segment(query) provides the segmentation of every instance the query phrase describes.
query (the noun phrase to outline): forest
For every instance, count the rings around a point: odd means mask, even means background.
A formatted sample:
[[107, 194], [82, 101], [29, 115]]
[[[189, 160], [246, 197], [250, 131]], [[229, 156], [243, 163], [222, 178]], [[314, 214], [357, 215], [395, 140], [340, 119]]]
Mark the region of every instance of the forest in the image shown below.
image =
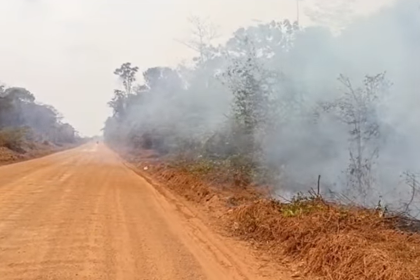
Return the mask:
[[[190, 18], [193, 31], [190, 39], [182, 43], [197, 54], [192, 60], [171, 67], [163, 65], [146, 68], [126, 61], [113, 72], [120, 83], [109, 103], [113, 112], [104, 125], [104, 136], [108, 146], [124, 155], [147, 155], [134, 160], [142, 169], [141, 174], [148, 174], [178, 194], [202, 207], [211, 207], [211, 214], [224, 209], [224, 214], [215, 218], [225, 220], [228, 232], [271, 254], [272, 258], [283, 263], [285, 259], [302, 262], [305, 274], [333, 279], [352, 280], [419, 279], [420, 190], [419, 185], [419, 129], [420, 47], [420, 12], [418, 1], [401, 0], [368, 16], [341, 17], [348, 21], [336, 30], [325, 25], [332, 13], [317, 13], [320, 24], [303, 26], [297, 21], [287, 19], [255, 24], [238, 28], [225, 42], [218, 41], [217, 30], [210, 22], [199, 18]], [[335, 19], [341, 18], [336, 10]], [[264, 192], [268, 188], [268, 197]]]
[[199, 18], [190, 18], [194, 33], [184, 44], [197, 52], [193, 60], [174, 67], [156, 66], [139, 73], [139, 67], [127, 62], [113, 72], [121, 83], [121, 88], [114, 90], [115, 96], [109, 103], [114, 113], [106, 122], [104, 133], [107, 143], [137, 149], [152, 149], [163, 155], [206, 165], [209, 169], [222, 167], [230, 171], [232, 181], [240, 184], [273, 185], [281, 197], [290, 197], [315, 185], [319, 176], [322, 176], [323, 192], [332, 199], [345, 197], [352, 202], [375, 207], [379, 200], [389, 208], [408, 210], [417, 216], [418, 194], [417, 178], [419, 170], [417, 145], [419, 138], [417, 126], [417, 112], [420, 62], [419, 11], [417, 2], [406, 0], [395, 3], [392, 7], [384, 8], [371, 17], [358, 17], [338, 33], [321, 26], [303, 27], [291, 20], [273, 21], [239, 28], [223, 44], [216, 44], [217, 31], [211, 23]]
[[10, 153], [25, 154], [33, 150], [44, 148], [53, 149], [78, 143], [82, 139], [71, 125], [62, 121], [63, 118], [57, 110], [52, 106], [37, 102], [33, 93], [24, 88], [11, 86], [0, 85], [0, 146], [8, 150], [1, 150], [2, 153]]
[[[416, 0], [363, 1], [364, 9], [357, 10], [362, 1], [327, 0], [276, 2], [277, 6], [293, 12], [289, 18], [266, 20], [252, 19], [224, 34], [211, 19], [198, 16], [189, 16], [190, 37], [174, 40], [181, 45], [179, 51], [165, 39], [183, 26], [184, 11], [197, 9], [192, 1], [151, 2], [81, 1], [20, 1], [15, 7], [5, 1], [5, 37], [3, 77], [10, 80], [21, 79], [23, 86], [0, 83], [0, 252], [0, 279], [223, 279], [420, 280], [420, 91], [420, 1]], [[225, 4], [201, 1], [205, 11], [214, 4], [220, 20], [228, 11], [248, 7], [248, 12], [225, 20], [239, 21], [251, 11], [251, 1]], [[81, 133], [98, 133], [97, 116], [103, 135], [84, 137], [66, 120], [79, 121]], [[53, 106], [42, 102], [43, 95], [58, 101], [57, 108], [68, 109], [70, 116], [65, 117]], [[183, 46], [192, 56], [171, 65], [170, 60], [181, 55]], [[266, 12], [266, 1], [255, 14]], [[173, 53], [157, 53], [170, 48]], [[368, 13], [374, 5], [382, 7]]]

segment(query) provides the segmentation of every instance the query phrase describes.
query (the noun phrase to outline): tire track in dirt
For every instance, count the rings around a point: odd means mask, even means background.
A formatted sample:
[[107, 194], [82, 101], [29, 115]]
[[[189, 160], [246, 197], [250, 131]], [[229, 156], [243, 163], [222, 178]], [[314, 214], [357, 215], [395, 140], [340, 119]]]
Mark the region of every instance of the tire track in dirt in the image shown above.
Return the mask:
[[256, 279], [280, 279], [257, 276], [254, 272], [259, 264], [243, 263], [241, 255], [251, 255], [244, 250], [240, 254], [229, 252], [229, 246], [208, 228], [188, 209], [173, 196], [163, 194], [124, 165], [118, 156], [103, 145], [89, 144], [81, 147], [38, 159], [0, 168], [0, 200], [0, 280], [17, 279], [21, 280], [32, 279], [115, 279], [119, 280], [146, 279], [172, 280], [181, 279], [193, 280], [208, 279], [212, 280], [231, 279], [235, 280]]

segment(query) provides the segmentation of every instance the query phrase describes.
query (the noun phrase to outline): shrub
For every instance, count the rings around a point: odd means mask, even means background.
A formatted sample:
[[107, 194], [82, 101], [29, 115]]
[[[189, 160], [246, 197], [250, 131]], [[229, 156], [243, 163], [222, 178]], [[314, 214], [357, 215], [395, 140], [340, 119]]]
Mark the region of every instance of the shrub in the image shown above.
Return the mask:
[[8, 128], [10, 127], [0, 130], [0, 147], [5, 147], [18, 152], [22, 152], [23, 151], [22, 146], [25, 140], [28, 130], [27, 128]]

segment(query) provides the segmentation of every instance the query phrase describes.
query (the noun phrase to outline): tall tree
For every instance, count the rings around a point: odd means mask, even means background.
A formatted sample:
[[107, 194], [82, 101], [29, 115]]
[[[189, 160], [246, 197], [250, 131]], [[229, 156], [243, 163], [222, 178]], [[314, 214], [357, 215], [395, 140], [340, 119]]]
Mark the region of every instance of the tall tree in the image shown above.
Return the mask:
[[122, 82], [124, 90], [114, 89], [114, 96], [112, 100], [108, 103], [110, 107], [114, 110], [114, 115], [121, 119], [125, 116], [127, 108], [127, 97], [133, 93], [134, 84], [133, 84], [136, 80], [136, 75], [139, 69], [137, 66], [133, 66], [128, 62], [123, 64], [113, 72], [117, 75]]
[[125, 94], [127, 95], [132, 93], [133, 84], [136, 80], [135, 76], [138, 71], [139, 68], [135, 66], [132, 66], [130, 62], [129, 62], [122, 64], [122, 66], [116, 69], [114, 72], [115, 75], [119, 76], [123, 84], [125, 90]]
[[373, 186], [374, 181], [373, 168], [379, 155], [379, 150], [380, 124], [378, 114], [378, 108], [380, 104], [380, 100], [388, 90], [391, 84], [385, 79], [385, 72], [374, 76], [366, 76], [363, 83], [363, 87], [355, 88], [348, 77], [340, 74], [339, 81], [344, 87], [343, 93], [341, 97], [334, 101], [322, 104], [323, 108], [328, 112], [333, 112], [339, 121], [343, 123], [348, 127], [349, 141], [349, 157], [350, 161], [347, 172], [348, 182], [350, 186], [357, 190], [357, 195], [367, 198]]

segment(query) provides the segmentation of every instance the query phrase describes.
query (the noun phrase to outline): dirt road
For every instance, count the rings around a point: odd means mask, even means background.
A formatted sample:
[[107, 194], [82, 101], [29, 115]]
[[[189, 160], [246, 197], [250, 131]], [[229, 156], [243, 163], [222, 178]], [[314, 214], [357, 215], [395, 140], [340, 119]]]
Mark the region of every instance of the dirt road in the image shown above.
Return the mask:
[[117, 155], [104, 146], [94, 143], [39, 159], [0, 167], [0, 280], [19, 279], [116, 279], [120, 280], [141, 279], [165, 279], [169, 280], [184, 279], [268, 279], [258, 275], [245, 260], [246, 252], [239, 253], [231, 251], [216, 234], [211, 233], [198, 219], [180, 214], [176, 206], [152, 186], [124, 165]]

